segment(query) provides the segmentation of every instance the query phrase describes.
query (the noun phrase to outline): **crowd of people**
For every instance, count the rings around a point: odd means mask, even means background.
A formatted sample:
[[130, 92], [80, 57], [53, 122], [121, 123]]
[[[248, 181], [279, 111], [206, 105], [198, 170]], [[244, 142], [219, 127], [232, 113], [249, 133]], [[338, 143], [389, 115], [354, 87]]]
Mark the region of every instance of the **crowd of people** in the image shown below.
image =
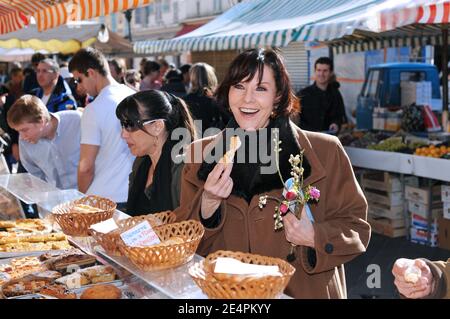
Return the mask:
[[[315, 64], [316, 82], [297, 94], [292, 89], [291, 82], [280, 52], [274, 49], [253, 49], [242, 52], [231, 62], [223, 80], [219, 83], [213, 67], [206, 63], [184, 64], [179, 69], [163, 60], [142, 60], [139, 70], [128, 70], [121, 59], [108, 60], [97, 49], [87, 48], [76, 52], [67, 64], [57, 64], [54, 60], [38, 54], [32, 58], [32, 69], [25, 78], [19, 65], [11, 70], [11, 78], [1, 95], [1, 129], [10, 136], [10, 163], [19, 160], [22, 173], [26, 171], [62, 189], [71, 189], [108, 198], [116, 202], [119, 209], [133, 216], [171, 210], [176, 214], [178, 220], [197, 219], [205, 226], [205, 234], [197, 252], [204, 256], [220, 249], [248, 252], [284, 259], [293, 252], [296, 257], [288, 260], [297, 269], [284, 293], [296, 298], [346, 298], [345, 263], [366, 251], [370, 238], [370, 227], [367, 221], [367, 202], [354, 174], [350, 161], [337, 137], [333, 136], [346, 121], [344, 104], [337, 83], [333, 78], [333, 63], [329, 58], [321, 58]], [[260, 196], [267, 194], [280, 197], [291, 174], [291, 155], [303, 154], [301, 173], [306, 185], [312, 185], [320, 190], [320, 199], [314, 205], [302, 207], [301, 216], [288, 213], [283, 217], [284, 231], [273, 230], [275, 203], [260, 204]], [[404, 297], [448, 296], [447, 287], [448, 265], [415, 260], [422, 270], [420, 279], [415, 285], [404, 281], [405, 264], [395, 263], [393, 271], [399, 291]], [[281, 147], [276, 150], [277, 170], [269, 173], [264, 170], [269, 164], [266, 159], [274, 159], [272, 132], [277, 132]], [[231, 161], [221, 160], [229, 153], [231, 137], [242, 136], [242, 144]]]

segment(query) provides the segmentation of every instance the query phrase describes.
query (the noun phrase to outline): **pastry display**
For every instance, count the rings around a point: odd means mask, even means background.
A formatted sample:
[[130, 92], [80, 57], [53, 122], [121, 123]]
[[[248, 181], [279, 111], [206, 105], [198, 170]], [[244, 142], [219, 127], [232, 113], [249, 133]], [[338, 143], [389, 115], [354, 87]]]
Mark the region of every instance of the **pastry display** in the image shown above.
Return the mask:
[[8, 263], [0, 264], [0, 273], [3, 275], [0, 275], [0, 285], [10, 280], [20, 278], [32, 273], [46, 270], [46, 267], [39, 261], [38, 257], [23, 257], [21, 258], [17, 258], [13, 259]]
[[60, 271], [62, 274], [66, 273], [68, 269], [73, 269], [75, 266], [80, 268], [89, 266], [94, 265], [96, 261], [95, 257], [84, 253], [77, 249], [73, 249], [66, 252], [59, 254], [53, 254], [49, 253], [40, 256], [40, 260], [44, 262], [48, 269]]
[[113, 285], [109, 284], [101, 284], [103, 285], [98, 285], [88, 288], [81, 294], [80, 299], [121, 299], [122, 297], [122, 293], [120, 289]]
[[33, 277], [26, 277], [6, 283], [2, 286], [2, 292], [5, 297], [11, 297], [18, 296], [35, 293], [39, 292], [42, 288], [51, 283], [51, 279], [40, 278], [32, 276]]
[[91, 267], [79, 270], [71, 274], [57, 279], [56, 282], [62, 284], [66, 285], [70, 289], [79, 288], [86, 285], [91, 284], [114, 281], [116, 277], [116, 274], [113, 268], [109, 266], [100, 265]]
[[21, 234], [25, 235], [30, 234], [38, 234], [49, 233], [53, 230], [50, 225], [44, 221], [40, 219], [18, 219], [14, 221], [0, 221], [0, 238], [10, 236], [11, 234], [15, 234], [19, 235]]

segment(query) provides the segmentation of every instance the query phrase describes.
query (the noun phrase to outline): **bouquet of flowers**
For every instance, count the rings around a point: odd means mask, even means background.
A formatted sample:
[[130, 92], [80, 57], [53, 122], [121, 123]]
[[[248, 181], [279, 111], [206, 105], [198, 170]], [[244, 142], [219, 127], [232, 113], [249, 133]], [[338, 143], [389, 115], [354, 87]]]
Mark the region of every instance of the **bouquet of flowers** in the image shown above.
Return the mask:
[[[303, 164], [303, 158], [304, 150], [300, 150], [300, 154], [294, 155], [290, 154], [289, 162], [291, 166], [291, 177], [284, 183], [279, 167], [279, 154], [282, 149], [280, 148], [281, 142], [276, 134], [274, 139], [275, 145], [275, 158], [277, 170], [280, 178], [284, 186], [282, 196], [276, 197], [266, 195], [259, 197], [259, 208], [262, 209], [266, 204], [268, 200], [274, 200], [278, 202], [278, 204], [275, 208], [274, 219], [274, 230], [277, 231], [283, 229], [283, 217], [290, 211], [298, 218], [300, 218], [303, 207], [309, 203], [318, 203], [320, 196], [320, 191], [315, 187], [310, 185], [304, 186], [304, 182], [303, 175], [304, 171]], [[288, 261], [295, 259], [294, 252], [294, 244], [288, 257]]]

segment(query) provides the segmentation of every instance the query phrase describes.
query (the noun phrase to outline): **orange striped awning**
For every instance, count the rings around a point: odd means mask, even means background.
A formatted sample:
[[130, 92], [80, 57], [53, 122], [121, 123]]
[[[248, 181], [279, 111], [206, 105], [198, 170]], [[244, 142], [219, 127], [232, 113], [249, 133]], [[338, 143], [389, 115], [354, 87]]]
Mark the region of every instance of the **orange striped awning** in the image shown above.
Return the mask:
[[120, 12], [129, 9], [145, 6], [151, 3], [153, 0], [0, 0], [0, 35], [18, 30], [29, 24], [30, 18], [34, 17], [39, 31], [43, 31], [73, 21], [82, 21], [101, 16], [105, 16], [116, 12]]

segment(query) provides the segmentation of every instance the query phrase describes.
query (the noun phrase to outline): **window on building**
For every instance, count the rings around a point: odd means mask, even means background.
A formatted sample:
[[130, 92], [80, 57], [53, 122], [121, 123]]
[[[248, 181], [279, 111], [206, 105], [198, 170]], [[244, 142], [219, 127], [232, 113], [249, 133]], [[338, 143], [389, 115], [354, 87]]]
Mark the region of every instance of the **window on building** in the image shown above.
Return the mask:
[[146, 26], [147, 27], [150, 23], [150, 17], [153, 11], [153, 4], [151, 4], [145, 7], [144, 26]]
[[179, 20], [179, 11], [178, 2], [174, 2], [173, 5], [173, 19], [176, 24]]
[[171, 0], [164, 0], [164, 2], [162, 4], [162, 12], [164, 12], [165, 13], [170, 11]]
[[136, 8], [134, 12], [135, 24], [138, 25], [142, 25], [143, 20], [144, 8]]
[[220, 0], [214, 0], [214, 13], [218, 13], [222, 12], [222, 1]]
[[155, 3], [155, 19], [158, 24], [161, 24], [162, 22], [162, 5], [161, 1], [159, 1]]

